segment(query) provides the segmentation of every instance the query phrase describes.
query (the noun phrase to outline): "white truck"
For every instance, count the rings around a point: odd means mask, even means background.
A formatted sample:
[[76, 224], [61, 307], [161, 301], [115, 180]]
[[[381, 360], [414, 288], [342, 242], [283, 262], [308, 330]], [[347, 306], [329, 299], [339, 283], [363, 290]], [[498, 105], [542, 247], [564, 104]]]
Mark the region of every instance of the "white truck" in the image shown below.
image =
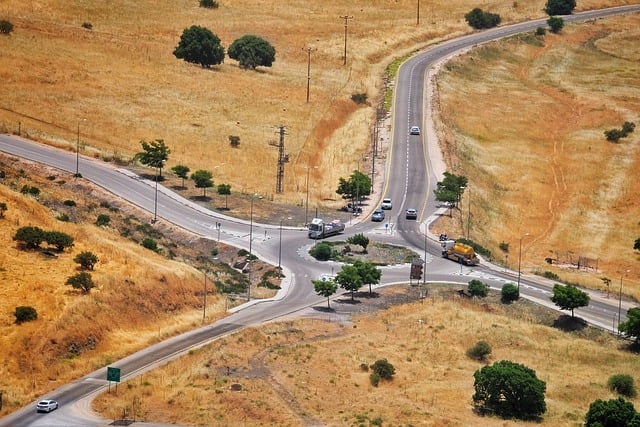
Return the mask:
[[314, 239], [319, 239], [335, 235], [342, 233], [345, 229], [345, 224], [338, 220], [334, 220], [330, 222], [326, 223], [323, 219], [319, 218], [313, 218], [311, 222], [308, 226], [308, 237]]
[[442, 251], [442, 256], [468, 266], [474, 266], [479, 264], [479, 260], [473, 248], [466, 244], [457, 242], [453, 240], [445, 240], [441, 241]]

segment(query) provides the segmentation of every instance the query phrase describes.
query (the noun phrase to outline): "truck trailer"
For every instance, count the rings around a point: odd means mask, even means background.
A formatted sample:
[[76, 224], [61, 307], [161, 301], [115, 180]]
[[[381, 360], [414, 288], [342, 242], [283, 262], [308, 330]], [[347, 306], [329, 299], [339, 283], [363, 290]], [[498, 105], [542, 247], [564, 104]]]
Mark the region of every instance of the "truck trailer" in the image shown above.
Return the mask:
[[319, 218], [313, 218], [311, 222], [308, 226], [308, 237], [314, 239], [320, 239], [342, 233], [345, 229], [345, 224], [338, 220], [334, 220], [330, 222], [326, 223], [323, 219]]
[[457, 242], [453, 240], [445, 240], [441, 242], [442, 250], [442, 256], [468, 266], [474, 266], [479, 264], [479, 259], [475, 253], [474, 248], [466, 244]]

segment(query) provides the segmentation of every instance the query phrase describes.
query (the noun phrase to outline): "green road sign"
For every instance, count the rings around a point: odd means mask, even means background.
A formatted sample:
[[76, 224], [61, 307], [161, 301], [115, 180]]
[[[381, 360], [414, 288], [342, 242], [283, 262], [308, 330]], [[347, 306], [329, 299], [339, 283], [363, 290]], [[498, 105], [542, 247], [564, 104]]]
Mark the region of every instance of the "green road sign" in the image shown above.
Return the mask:
[[116, 368], [108, 367], [107, 370], [107, 380], [109, 381], [120, 382], [120, 368]]

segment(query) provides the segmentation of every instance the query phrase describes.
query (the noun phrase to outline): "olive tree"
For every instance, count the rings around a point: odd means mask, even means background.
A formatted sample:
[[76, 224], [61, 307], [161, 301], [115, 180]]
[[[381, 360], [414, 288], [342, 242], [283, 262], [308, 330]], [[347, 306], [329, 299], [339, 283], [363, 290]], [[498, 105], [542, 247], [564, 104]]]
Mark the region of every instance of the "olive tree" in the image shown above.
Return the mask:
[[80, 265], [82, 269], [90, 270], [94, 270], [95, 265], [99, 260], [97, 256], [93, 253], [89, 251], [83, 251], [74, 257], [74, 262]]
[[70, 286], [75, 289], [81, 290], [84, 294], [89, 293], [90, 290], [96, 286], [90, 274], [86, 272], [82, 272], [72, 276], [68, 277], [65, 284]]
[[228, 54], [230, 58], [238, 61], [241, 68], [246, 69], [254, 69], [259, 66], [271, 67], [275, 59], [276, 52], [273, 46], [267, 41], [255, 35], [246, 35], [236, 40], [228, 47]]
[[45, 231], [38, 227], [34, 226], [26, 226], [18, 229], [12, 240], [22, 243], [26, 248], [31, 249], [35, 249], [39, 247], [41, 243], [45, 240]]
[[213, 65], [217, 65], [224, 62], [225, 50], [221, 44], [220, 39], [207, 28], [194, 25], [184, 30], [178, 44], [173, 53], [176, 58], [181, 59], [187, 62], [201, 65], [204, 68], [209, 68]]

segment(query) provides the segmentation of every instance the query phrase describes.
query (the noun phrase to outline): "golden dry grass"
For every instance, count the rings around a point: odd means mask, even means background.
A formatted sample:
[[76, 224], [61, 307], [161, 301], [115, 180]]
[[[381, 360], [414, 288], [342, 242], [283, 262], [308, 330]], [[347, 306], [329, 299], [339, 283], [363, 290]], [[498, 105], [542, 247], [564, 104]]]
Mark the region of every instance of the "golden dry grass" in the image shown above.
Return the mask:
[[[520, 422], [478, 416], [472, 411], [473, 373], [483, 365], [466, 357], [465, 351], [479, 340], [486, 340], [492, 347], [491, 361], [512, 360], [532, 368], [547, 385], [546, 397], [547, 411], [541, 424], [557, 427], [579, 426], [592, 400], [613, 398], [606, 385], [607, 379], [618, 372], [636, 376], [637, 355], [621, 351], [619, 342], [603, 333], [585, 339], [528, 321], [528, 308], [518, 303], [508, 311], [504, 306], [473, 302], [450, 296], [431, 296], [425, 302], [396, 306], [384, 311], [353, 317], [352, 324], [312, 319], [273, 323], [222, 339], [120, 387], [117, 395], [104, 393], [93, 404], [108, 417], [119, 418], [125, 409], [132, 416], [131, 402], [136, 401], [135, 418], [186, 425], [325, 425], [330, 426], [369, 425], [368, 420], [382, 419], [384, 425], [465, 426], [517, 426]], [[397, 369], [394, 380], [373, 388], [361, 364], [369, 365], [384, 357]], [[382, 290], [402, 296], [407, 292], [405, 287]], [[239, 384], [242, 391], [233, 391], [232, 384]]]
[[[536, 45], [530, 38], [514, 38], [484, 47], [454, 60], [443, 69], [438, 78], [440, 93], [440, 115], [447, 126], [444, 138], [453, 146], [452, 170], [469, 177], [470, 189], [462, 202], [462, 212], [452, 221], [439, 226], [445, 229], [452, 227], [467, 230], [469, 200], [472, 212], [470, 237], [492, 251], [500, 261], [503, 256], [498, 246], [502, 241], [510, 244], [510, 264], [513, 269], [517, 264], [519, 240], [523, 234], [523, 266], [527, 272], [536, 269], [553, 271], [563, 279], [600, 289], [606, 289], [600, 277], [612, 279], [612, 290], [617, 290], [619, 281], [624, 271], [624, 292], [640, 299], [640, 272], [637, 267], [639, 256], [633, 249], [634, 241], [640, 236], [637, 219], [640, 215], [640, 194], [635, 188], [640, 176], [640, 133], [634, 132], [617, 144], [606, 142], [604, 130], [620, 127], [625, 120], [639, 124], [640, 86], [638, 32], [640, 16], [636, 15], [566, 27], [560, 35], [549, 34], [542, 39], [543, 46]], [[583, 271], [543, 264], [546, 257], [563, 258], [569, 254], [589, 258], [597, 270]]]

